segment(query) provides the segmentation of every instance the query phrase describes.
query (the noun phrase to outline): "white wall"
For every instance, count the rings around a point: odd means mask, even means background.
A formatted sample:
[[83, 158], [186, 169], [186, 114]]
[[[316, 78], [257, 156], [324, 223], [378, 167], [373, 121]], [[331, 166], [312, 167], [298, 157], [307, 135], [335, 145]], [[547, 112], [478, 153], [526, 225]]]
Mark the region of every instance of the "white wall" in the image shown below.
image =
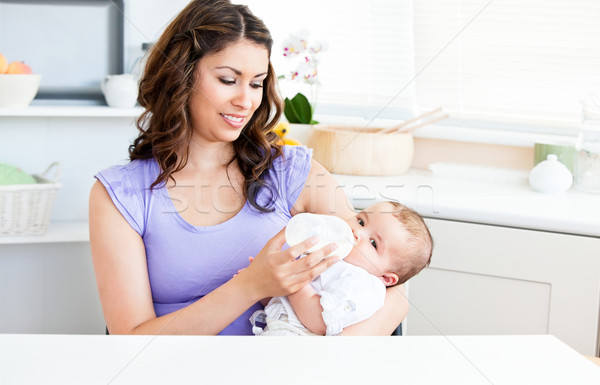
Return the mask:
[[137, 58], [142, 55], [141, 44], [147, 42], [152, 42], [156, 41], [160, 34], [172, 19], [188, 4], [189, 0], [125, 0], [124, 30], [125, 40], [125, 68], [126, 72], [131, 72]]

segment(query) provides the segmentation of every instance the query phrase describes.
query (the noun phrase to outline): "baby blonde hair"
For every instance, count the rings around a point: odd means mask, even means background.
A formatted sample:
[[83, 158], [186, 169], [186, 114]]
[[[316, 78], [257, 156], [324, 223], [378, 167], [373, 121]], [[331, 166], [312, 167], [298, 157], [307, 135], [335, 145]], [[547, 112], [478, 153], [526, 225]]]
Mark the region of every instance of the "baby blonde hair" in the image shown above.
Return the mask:
[[399, 279], [397, 284], [401, 284], [405, 282], [410, 278], [414, 276], [430, 264], [433, 250], [433, 240], [429, 230], [422, 217], [414, 210], [402, 204], [391, 201], [389, 202], [396, 210], [392, 213], [399, 222], [403, 224], [410, 236], [402, 249], [408, 251], [395, 267], [394, 272], [398, 275]]

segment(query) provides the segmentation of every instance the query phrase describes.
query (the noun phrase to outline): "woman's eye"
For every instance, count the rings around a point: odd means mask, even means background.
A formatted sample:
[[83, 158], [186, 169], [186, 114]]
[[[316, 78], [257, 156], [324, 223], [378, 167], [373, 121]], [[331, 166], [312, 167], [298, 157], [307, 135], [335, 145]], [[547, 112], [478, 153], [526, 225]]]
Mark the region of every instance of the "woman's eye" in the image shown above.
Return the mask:
[[358, 218], [358, 224], [362, 227], [364, 227], [364, 221], [362, 219]]
[[235, 84], [235, 80], [228, 79], [222, 78], [218, 79], [224, 84], [227, 85], [231, 85]]
[[375, 240], [374, 239], [370, 239], [370, 242], [375, 249], [377, 249], [377, 244]]
[[257, 88], [262, 88], [263, 86], [263, 84], [261, 83], [251, 83], [251, 87], [254, 88], [259, 89]]

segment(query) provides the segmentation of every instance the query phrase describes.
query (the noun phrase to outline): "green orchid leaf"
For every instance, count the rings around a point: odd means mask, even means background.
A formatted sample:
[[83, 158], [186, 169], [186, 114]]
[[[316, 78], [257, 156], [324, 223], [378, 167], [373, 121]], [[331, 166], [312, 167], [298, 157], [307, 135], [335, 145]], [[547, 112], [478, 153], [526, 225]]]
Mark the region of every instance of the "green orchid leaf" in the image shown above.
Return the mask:
[[312, 108], [307, 98], [301, 93], [297, 93], [292, 99], [291, 101], [297, 114], [300, 119], [300, 123], [306, 124], [310, 124], [312, 117]]
[[313, 113], [313, 108], [308, 100], [302, 93], [298, 93], [291, 99], [285, 97], [284, 104], [284, 113], [289, 123], [311, 124], [315, 124], [319, 123], [312, 119]]
[[294, 106], [292, 101], [288, 98], [285, 98], [284, 103], [284, 114], [289, 123], [300, 123], [300, 118]]

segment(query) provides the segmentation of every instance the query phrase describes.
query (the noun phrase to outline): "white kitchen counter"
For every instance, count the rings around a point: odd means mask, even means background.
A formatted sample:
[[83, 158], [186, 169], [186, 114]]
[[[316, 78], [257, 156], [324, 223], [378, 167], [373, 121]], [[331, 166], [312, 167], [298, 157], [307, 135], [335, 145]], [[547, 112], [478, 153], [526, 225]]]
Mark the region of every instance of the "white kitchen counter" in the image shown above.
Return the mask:
[[371, 177], [365, 176], [333, 175], [352, 201], [353, 205], [358, 208], [364, 208], [376, 201], [392, 199], [400, 202], [416, 210], [425, 217], [444, 219], [540, 230], [572, 234], [600, 237], [600, 195], [585, 194], [572, 189], [561, 195], [551, 195], [534, 192], [525, 181], [518, 183], [506, 183], [471, 181], [447, 177], [433, 176], [431, 172], [422, 170], [412, 170], [405, 175], [390, 177]]
[[0, 335], [0, 384], [115, 384], [224, 384], [364, 384], [377, 383], [442, 384], [547, 385], [560, 384], [597, 385], [600, 381], [600, 369], [553, 336], [462, 336], [384, 337], [327, 337], [323, 338], [183, 336], [110, 336], [56, 335]]

